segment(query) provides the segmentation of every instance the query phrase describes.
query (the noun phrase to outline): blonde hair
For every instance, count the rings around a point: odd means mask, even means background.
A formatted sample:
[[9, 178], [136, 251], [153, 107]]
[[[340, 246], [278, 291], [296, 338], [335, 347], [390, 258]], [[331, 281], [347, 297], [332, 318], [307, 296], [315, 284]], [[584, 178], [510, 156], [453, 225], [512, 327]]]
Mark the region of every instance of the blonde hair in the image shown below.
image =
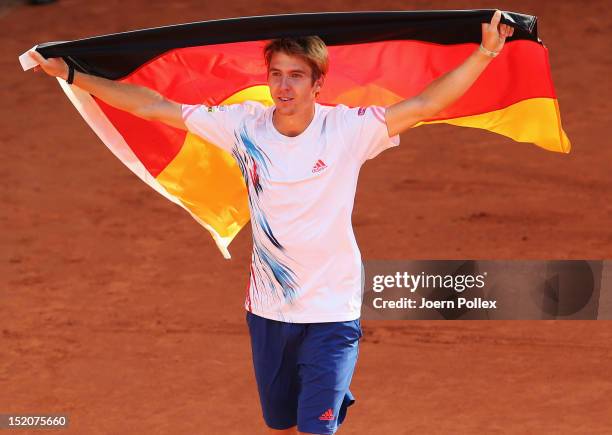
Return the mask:
[[300, 57], [309, 64], [312, 70], [312, 82], [314, 82], [327, 73], [329, 64], [327, 47], [320, 37], [316, 36], [306, 36], [304, 37], [290, 37], [274, 39], [267, 44], [264, 49], [264, 56], [267, 68], [269, 69], [272, 55], [277, 52], [282, 52], [288, 55], [292, 55]]

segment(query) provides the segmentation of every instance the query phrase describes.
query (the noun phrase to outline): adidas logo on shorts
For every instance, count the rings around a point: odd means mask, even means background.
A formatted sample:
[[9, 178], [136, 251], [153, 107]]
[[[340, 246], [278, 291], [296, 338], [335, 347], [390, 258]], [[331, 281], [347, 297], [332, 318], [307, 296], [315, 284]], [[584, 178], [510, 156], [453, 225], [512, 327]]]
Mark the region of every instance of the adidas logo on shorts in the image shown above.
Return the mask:
[[329, 421], [334, 419], [333, 410], [330, 408], [329, 407], [319, 418], [319, 420]]

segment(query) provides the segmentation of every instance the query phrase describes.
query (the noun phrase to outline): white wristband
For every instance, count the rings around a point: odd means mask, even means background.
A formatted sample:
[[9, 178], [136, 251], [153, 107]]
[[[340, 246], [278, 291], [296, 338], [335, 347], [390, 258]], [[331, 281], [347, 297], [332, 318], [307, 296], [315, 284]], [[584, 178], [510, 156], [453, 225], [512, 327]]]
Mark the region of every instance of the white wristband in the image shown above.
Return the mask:
[[490, 57], [495, 57], [500, 53], [498, 52], [491, 51], [485, 48], [481, 43], [479, 47], [479, 50], [486, 55]]

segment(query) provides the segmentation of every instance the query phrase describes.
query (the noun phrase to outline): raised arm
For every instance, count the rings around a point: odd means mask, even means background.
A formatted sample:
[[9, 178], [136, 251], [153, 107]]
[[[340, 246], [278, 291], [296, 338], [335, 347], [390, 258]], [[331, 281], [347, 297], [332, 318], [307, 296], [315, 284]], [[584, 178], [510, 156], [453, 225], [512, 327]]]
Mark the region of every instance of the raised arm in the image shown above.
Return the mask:
[[[159, 121], [176, 128], [187, 130], [182, 117], [180, 104], [165, 98], [157, 92], [148, 88], [131, 84], [117, 82], [103, 78], [75, 71], [73, 80], [73, 84], [100, 99], [109, 105], [128, 112], [145, 119]], [[46, 59], [38, 52], [31, 50], [28, 54], [39, 64], [33, 71], [42, 70], [50, 76], [59, 77], [66, 80], [68, 76], [68, 66], [62, 58], [54, 58]]]
[[482, 45], [485, 50], [480, 47], [476, 50], [458, 67], [433, 81], [418, 95], [388, 107], [385, 114], [389, 136], [393, 136], [407, 130], [423, 120], [434, 116], [460, 98], [472, 85], [493, 58], [488, 52], [499, 53], [503, 47], [506, 37], [513, 35], [513, 28], [505, 24], [499, 25], [502, 11], [496, 10], [489, 24], [482, 23]]

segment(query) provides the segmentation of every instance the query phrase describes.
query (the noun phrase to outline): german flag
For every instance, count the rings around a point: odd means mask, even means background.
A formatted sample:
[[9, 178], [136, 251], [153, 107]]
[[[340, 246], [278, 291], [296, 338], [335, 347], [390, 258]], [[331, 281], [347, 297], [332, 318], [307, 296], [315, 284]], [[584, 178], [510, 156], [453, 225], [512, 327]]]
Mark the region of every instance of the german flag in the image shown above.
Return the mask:
[[[319, 35], [329, 47], [330, 69], [318, 100], [320, 104], [335, 105], [340, 103], [350, 106], [389, 105], [418, 94], [433, 80], [461, 64], [481, 42], [481, 23], [489, 23], [495, 10], [456, 10], [452, 11], [428, 11], [321, 13], [263, 16], [190, 23], [107, 35], [72, 41], [39, 44], [35, 49], [45, 57], [62, 57], [80, 71], [114, 80], [150, 87], [171, 100], [188, 104], [222, 105], [251, 100], [271, 104], [262, 49], [268, 40], [277, 37]], [[199, 137], [157, 122], [147, 121], [112, 107], [76, 87], [59, 80], [62, 88], [85, 120], [114, 154], [145, 182], [170, 200], [183, 207], [210, 232], [225, 257], [229, 258], [228, 245], [249, 219], [246, 188], [239, 169], [232, 156]], [[443, 123], [489, 130], [520, 142], [529, 142], [551, 151], [569, 152], [570, 143], [561, 126], [560, 113], [551, 78], [547, 49], [537, 35], [537, 17], [511, 12], [503, 12], [501, 22], [515, 27], [513, 36], [507, 39], [504, 48], [463, 97], [435, 117], [417, 124]]]

